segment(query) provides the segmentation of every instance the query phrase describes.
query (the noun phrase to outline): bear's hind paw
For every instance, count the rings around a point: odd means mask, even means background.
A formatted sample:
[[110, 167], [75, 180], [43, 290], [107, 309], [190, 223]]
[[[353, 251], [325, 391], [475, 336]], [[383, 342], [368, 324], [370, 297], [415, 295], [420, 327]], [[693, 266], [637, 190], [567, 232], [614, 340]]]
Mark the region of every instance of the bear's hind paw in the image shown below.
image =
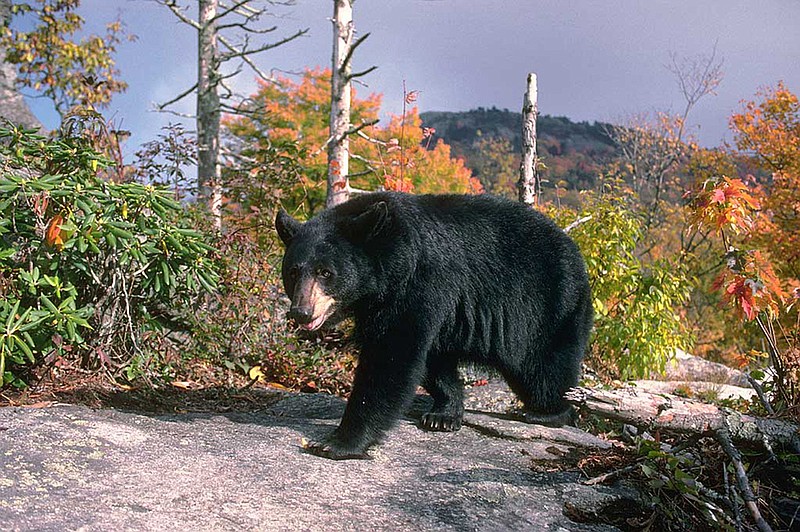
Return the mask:
[[532, 412], [522, 412], [523, 421], [527, 423], [541, 425], [553, 428], [556, 428], [564, 426], [575, 426], [577, 414], [573, 408], [571, 407], [557, 414], [543, 414]]
[[436, 412], [430, 412], [422, 415], [420, 422], [423, 429], [431, 431], [450, 432], [459, 431], [462, 425], [462, 420], [461, 416], [452, 415]]

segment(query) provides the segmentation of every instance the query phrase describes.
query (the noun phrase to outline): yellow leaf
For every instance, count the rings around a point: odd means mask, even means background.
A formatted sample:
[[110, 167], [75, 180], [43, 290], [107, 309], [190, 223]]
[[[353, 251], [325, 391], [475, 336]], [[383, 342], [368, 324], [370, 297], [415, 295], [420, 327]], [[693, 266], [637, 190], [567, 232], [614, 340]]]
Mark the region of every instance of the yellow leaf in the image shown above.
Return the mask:
[[260, 366], [254, 366], [249, 370], [248, 374], [251, 380], [257, 380], [261, 382], [265, 381], [265, 376], [262, 371]]

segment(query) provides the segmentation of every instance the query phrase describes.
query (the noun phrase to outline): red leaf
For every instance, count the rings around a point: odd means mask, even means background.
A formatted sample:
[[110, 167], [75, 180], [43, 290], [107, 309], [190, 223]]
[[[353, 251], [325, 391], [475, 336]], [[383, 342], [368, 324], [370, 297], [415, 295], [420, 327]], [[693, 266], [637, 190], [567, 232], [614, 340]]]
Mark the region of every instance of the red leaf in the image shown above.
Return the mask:
[[745, 296], [741, 298], [741, 303], [742, 309], [744, 313], [748, 320], [752, 320], [757, 316], [757, 311], [752, 304], [751, 298]]
[[711, 197], [711, 203], [717, 203], [721, 204], [725, 203], [726, 199], [726, 195], [724, 189], [715, 189]]

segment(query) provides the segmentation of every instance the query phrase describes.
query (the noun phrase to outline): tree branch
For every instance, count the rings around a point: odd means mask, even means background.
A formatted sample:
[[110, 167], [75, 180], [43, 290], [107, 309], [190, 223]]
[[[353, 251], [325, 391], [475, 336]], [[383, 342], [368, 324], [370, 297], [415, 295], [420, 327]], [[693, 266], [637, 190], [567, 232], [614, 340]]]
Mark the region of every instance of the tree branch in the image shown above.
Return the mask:
[[176, 0], [155, 0], [159, 3], [170, 9], [177, 18], [183, 22], [191, 26], [198, 31], [202, 30], [199, 23], [186, 16], [182, 11], [181, 7], [177, 4]]
[[351, 73], [350, 75], [346, 76], [348, 80], [351, 80], [358, 77], [362, 77], [370, 73], [378, 68], [377, 66], [373, 66], [365, 70], [355, 73]]
[[753, 492], [738, 450], [734, 445], [727, 429], [723, 428], [715, 432], [715, 438], [722, 448], [733, 464], [738, 486], [746, 506], [759, 530], [763, 532], [772, 532], [772, 529], [764, 519], [758, 508], [756, 495]]
[[273, 49], [285, 44], [306, 34], [310, 30], [304, 29], [298, 31], [294, 34], [278, 41], [260, 46], [252, 49], [247, 49], [248, 43], [246, 43], [241, 47], [237, 47], [222, 36], [218, 36], [219, 40], [230, 52], [226, 54], [220, 54], [220, 63], [236, 57], [243, 58], [247, 56]]
[[257, 29], [250, 27], [249, 28], [250, 20], [243, 22], [235, 22], [224, 24], [217, 26], [218, 30], [222, 30], [231, 28], [236, 27], [240, 28], [248, 33], [255, 34], [261, 34], [261, 35], [273, 32], [273, 31], [277, 30], [278, 26], [274, 26], [267, 28], [261, 29]]
[[183, 118], [191, 119], [193, 120], [197, 118], [197, 116], [193, 114], [183, 113], [168, 109], [155, 109], [159, 112], [168, 113], [166, 114], [171, 114], [171, 115]]
[[367, 39], [371, 34], [368, 32], [362, 36], [357, 39], [349, 48], [339, 68], [340, 73], [344, 73], [354, 53], [355, 49]]
[[[342, 136], [348, 136], [353, 134], [357, 134], [365, 138], [373, 140], [360, 132], [365, 128], [377, 124], [381, 119], [372, 119], [374, 120], [365, 121], [361, 124], [351, 128]], [[312, 156], [315, 156], [322, 152], [332, 142], [342, 140], [334, 135], [332, 135], [316, 150], [312, 152]], [[350, 156], [353, 157], [352, 153]]]
[[386, 142], [378, 139], [376, 139], [367, 135], [362, 131], [357, 131], [356, 134], [360, 137], [364, 139], [373, 144], [374, 144], [385, 147], [387, 144]]
[[373, 126], [381, 120], [377, 118], [372, 120], [364, 121], [359, 125], [354, 127], [351, 124], [351, 128], [346, 132], [346, 135], [350, 135], [359, 133], [359, 132], [367, 127]]
[[564, 232], [568, 233], [575, 228], [580, 225], [586, 222], [591, 220], [593, 217], [593, 215], [588, 215], [583, 217], [576, 220], [564, 228]]
[[166, 107], [176, 103], [184, 98], [196, 90], [198, 85], [199, 84], [195, 83], [188, 89], [182, 92], [174, 98], [164, 103], [160, 104], [156, 104], [156, 109], [159, 111], [163, 111]]
[[257, 17], [265, 12], [265, 10], [257, 10], [253, 9], [253, 12], [246, 14], [239, 12], [240, 9], [252, 0], [238, 0], [228, 8], [223, 5], [219, 5], [224, 9], [211, 19], [212, 22], [217, 21], [234, 12], [250, 20]]
[[[222, 55], [220, 61], [226, 61], [238, 57], [254, 71], [258, 77], [267, 82], [271, 83], [275, 83], [275, 78], [262, 71], [252, 60], [249, 56], [252, 52], [244, 51], [239, 49], [222, 36], [218, 36], [220, 43], [228, 49], [231, 53]], [[304, 29], [299, 31], [293, 35], [271, 45], [270, 49], [279, 46], [306, 34], [310, 30]]]

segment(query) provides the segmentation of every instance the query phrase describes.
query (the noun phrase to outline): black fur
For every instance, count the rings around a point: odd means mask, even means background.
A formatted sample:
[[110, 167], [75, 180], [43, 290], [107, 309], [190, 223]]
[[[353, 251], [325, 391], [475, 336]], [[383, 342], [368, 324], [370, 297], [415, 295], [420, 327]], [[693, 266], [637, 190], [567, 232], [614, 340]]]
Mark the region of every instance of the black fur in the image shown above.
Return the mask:
[[433, 409], [422, 417], [422, 426], [431, 430], [459, 430], [463, 414], [463, 390], [457, 374], [458, 362], [469, 361], [498, 369], [533, 417], [556, 418], [568, 409], [562, 394], [577, 383], [581, 361], [593, 322], [589, 283], [582, 257], [573, 241], [547, 217], [522, 205], [490, 196], [422, 195], [375, 193], [358, 196], [301, 224], [282, 211], [275, 225], [287, 247], [283, 265], [285, 289], [291, 298], [299, 279], [325, 271], [328, 277], [315, 279], [336, 302], [336, 310], [329, 322], [351, 315], [355, 320], [355, 335], [361, 349], [352, 392], [340, 425], [327, 439], [310, 447], [312, 453], [338, 459], [364, 456], [369, 446], [377, 442], [407, 408], [419, 384], [423, 384], [434, 400]]

